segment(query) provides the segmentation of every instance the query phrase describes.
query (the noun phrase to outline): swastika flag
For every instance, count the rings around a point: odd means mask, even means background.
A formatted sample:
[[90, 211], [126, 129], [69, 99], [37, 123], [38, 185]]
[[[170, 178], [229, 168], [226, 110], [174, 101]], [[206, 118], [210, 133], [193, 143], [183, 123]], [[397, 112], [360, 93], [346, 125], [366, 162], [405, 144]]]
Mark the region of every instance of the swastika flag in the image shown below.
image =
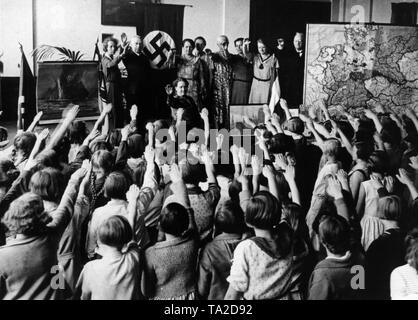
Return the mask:
[[175, 44], [172, 38], [166, 32], [156, 30], [149, 33], [144, 39], [144, 48], [143, 50], [145, 54], [149, 59], [151, 63], [151, 67], [159, 70], [166, 69], [170, 50], [175, 50]]

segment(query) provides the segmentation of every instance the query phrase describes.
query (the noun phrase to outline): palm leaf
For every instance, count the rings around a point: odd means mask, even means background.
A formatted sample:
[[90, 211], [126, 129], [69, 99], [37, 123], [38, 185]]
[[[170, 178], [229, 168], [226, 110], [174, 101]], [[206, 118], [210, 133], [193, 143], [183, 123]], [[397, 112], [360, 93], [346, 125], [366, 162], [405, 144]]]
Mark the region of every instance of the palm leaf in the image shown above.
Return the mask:
[[64, 47], [59, 47], [47, 45], [42, 45], [36, 48], [32, 53], [32, 54], [36, 59], [38, 61], [73, 61], [73, 62], [81, 60], [84, 55], [79, 51], [76, 52]]

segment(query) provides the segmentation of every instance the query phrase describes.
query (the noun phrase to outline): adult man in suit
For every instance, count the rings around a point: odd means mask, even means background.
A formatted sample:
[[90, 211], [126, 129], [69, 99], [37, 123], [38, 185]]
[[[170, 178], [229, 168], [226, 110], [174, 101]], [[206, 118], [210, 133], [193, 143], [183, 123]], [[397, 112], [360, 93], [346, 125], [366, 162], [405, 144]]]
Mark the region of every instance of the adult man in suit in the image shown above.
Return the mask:
[[300, 107], [298, 106], [303, 103], [303, 91], [304, 81], [305, 63], [304, 40], [304, 33], [297, 32], [294, 37], [293, 43], [294, 49], [289, 52], [286, 58], [287, 63], [284, 65], [280, 65], [280, 69], [279, 73], [281, 73], [280, 81], [282, 92], [282, 97], [287, 101], [290, 108]]
[[141, 123], [139, 124], [141, 128], [143, 127], [141, 124], [145, 124], [149, 117], [148, 115], [153, 113], [151, 111], [146, 109], [149, 108], [149, 101], [148, 97], [150, 77], [150, 69], [151, 69], [149, 60], [143, 52], [143, 43], [141, 37], [135, 35], [131, 40], [125, 57], [123, 62], [128, 72], [127, 85], [127, 97], [128, 111], [132, 105], [137, 105], [139, 110], [140, 118]]

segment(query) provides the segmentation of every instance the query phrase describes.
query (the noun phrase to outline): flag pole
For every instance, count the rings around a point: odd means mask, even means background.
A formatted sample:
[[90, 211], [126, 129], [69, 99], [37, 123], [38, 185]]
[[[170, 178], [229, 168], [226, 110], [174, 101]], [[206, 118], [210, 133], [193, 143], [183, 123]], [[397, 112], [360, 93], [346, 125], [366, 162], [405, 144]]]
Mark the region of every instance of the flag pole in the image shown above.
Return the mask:
[[23, 129], [23, 125], [22, 112], [22, 110], [24, 114], [23, 103], [24, 105], [23, 86], [23, 76], [24, 78], [23, 71], [24, 65], [23, 56], [23, 47], [21, 43], [19, 41], [19, 48], [21, 52], [20, 74], [19, 85], [19, 96], [18, 100], [17, 121], [17, 129], [18, 131]]

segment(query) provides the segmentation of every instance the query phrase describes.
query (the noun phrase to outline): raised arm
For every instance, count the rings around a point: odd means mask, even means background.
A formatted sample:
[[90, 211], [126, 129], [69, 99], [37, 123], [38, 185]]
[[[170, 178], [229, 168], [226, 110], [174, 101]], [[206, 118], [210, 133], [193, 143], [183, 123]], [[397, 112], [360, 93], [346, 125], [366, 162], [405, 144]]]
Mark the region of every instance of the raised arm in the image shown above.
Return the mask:
[[154, 130], [154, 125], [150, 122], [146, 124], [146, 129], [148, 133], [148, 147], [153, 148], [154, 148], [155, 141], [154, 140], [155, 135]]
[[279, 193], [277, 184], [275, 171], [273, 167], [269, 165], [267, 165], [263, 167], [263, 175], [267, 178], [268, 182], [268, 184], [269, 192], [275, 197], [279, 200], [281, 200], [279, 196]]
[[43, 142], [45, 141], [49, 134], [49, 130], [46, 128], [39, 134], [35, 134], [36, 136], [36, 141], [34, 146], [28, 159], [28, 160], [32, 160], [35, 159], [38, 154], [41, 150], [40, 149], [42, 145]]
[[[308, 118], [306, 118], [306, 125], [309, 131], [313, 134], [318, 145], [323, 150], [324, 140], [319, 134], [315, 128], [313, 123], [312, 119]], [[304, 118], [300, 118], [303, 120], [304, 122]]]
[[290, 165], [288, 165], [284, 173], [284, 176], [289, 185], [290, 190], [292, 195], [292, 201], [297, 204], [301, 205], [300, 193], [295, 180], [295, 167]]
[[279, 102], [280, 106], [283, 110], [285, 113], [287, 121], [288, 120], [292, 117], [288, 107], [288, 105], [286, 100], [281, 98]]
[[262, 174], [262, 170], [263, 166], [262, 162], [257, 155], [253, 155], [251, 161], [252, 175], [253, 193], [255, 193], [259, 191], [260, 183], [260, 175]]
[[99, 117], [96, 121], [93, 127], [92, 131], [97, 131], [104, 121], [107, 115], [110, 114], [111, 111], [113, 107], [111, 103], [104, 103], [103, 109]]
[[274, 126], [278, 134], [279, 133], [284, 133], [282, 127], [280, 123], [280, 117], [275, 113], [273, 113], [271, 118], [271, 122], [273, 126]]
[[71, 108], [68, 112], [62, 123], [56, 131], [51, 138], [51, 139], [45, 149], [50, 150], [54, 148], [61, 140], [65, 134], [67, 130], [71, 124], [76, 118], [79, 111], [79, 106], [77, 105]]
[[41, 111], [37, 113], [33, 119], [32, 123], [30, 125], [26, 131], [27, 132], [33, 132], [35, 128], [39, 122], [43, 115], [43, 112]]
[[191, 206], [186, 186], [182, 178], [180, 170], [177, 164], [173, 164], [170, 168], [170, 178], [172, 182], [170, 186], [174, 196], [178, 202], [184, 206], [188, 212], [189, 218], [189, 228], [187, 228], [197, 236], [197, 226], [195, 220], [194, 214]]
[[207, 149], [206, 147], [202, 146], [201, 145], [202, 159], [202, 160], [205, 166], [206, 176], [207, 174], [207, 180], [209, 184], [217, 184], [217, 181], [215, 175], [215, 171], [213, 162], [212, 155]]
[[408, 108], [405, 113], [408, 118], [410, 118], [414, 125], [417, 133], [418, 133], [418, 118], [416, 114], [413, 110]]
[[377, 132], [379, 133], [382, 131], [383, 127], [378, 117], [375, 113], [368, 109], [365, 109], [364, 112], [366, 117], [372, 120], [375, 126]]
[[409, 191], [411, 195], [412, 200], [414, 200], [418, 198], [418, 191], [413, 181], [408, 175], [407, 171], [404, 169], [399, 169], [399, 174], [396, 176], [399, 181], [408, 188]]
[[128, 205], [127, 209], [128, 213], [128, 218], [127, 216], [128, 221], [132, 228], [132, 230], [136, 230], [136, 226], [137, 214], [138, 213], [137, 208], [137, 202], [140, 192], [140, 191], [139, 187], [135, 185], [131, 185], [130, 188], [126, 194]]
[[344, 201], [341, 184], [340, 184], [339, 180], [335, 177], [330, 177], [328, 180], [328, 186], [327, 191], [328, 195], [334, 198], [334, 202], [336, 203], [337, 210], [337, 214], [343, 217], [344, 218], [348, 221], [350, 221], [350, 217], [348, 209]]
[[331, 120], [331, 123], [333, 127], [336, 131], [340, 137], [341, 143], [343, 147], [345, 147], [348, 152], [353, 156], [353, 147], [350, 141], [334, 120]]
[[59, 236], [64, 231], [72, 216], [74, 207], [77, 197], [80, 184], [84, 177], [87, 172], [87, 168], [82, 167], [73, 174], [70, 179], [61, 199], [60, 203], [58, 207], [51, 215], [53, 219], [47, 226], [48, 228], [54, 230]]
[[234, 177], [237, 178], [238, 178], [241, 173], [239, 155], [239, 149], [236, 145], [232, 145], [230, 148], [230, 152], [231, 152], [233, 159], [234, 169]]
[[209, 114], [208, 109], [205, 108], [204, 107], [200, 113], [200, 115], [203, 121], [204, 125], [204, 129], [205, 143], [203, 143], [207, 146], [209, 146], [210, 129], [209, 118]]

